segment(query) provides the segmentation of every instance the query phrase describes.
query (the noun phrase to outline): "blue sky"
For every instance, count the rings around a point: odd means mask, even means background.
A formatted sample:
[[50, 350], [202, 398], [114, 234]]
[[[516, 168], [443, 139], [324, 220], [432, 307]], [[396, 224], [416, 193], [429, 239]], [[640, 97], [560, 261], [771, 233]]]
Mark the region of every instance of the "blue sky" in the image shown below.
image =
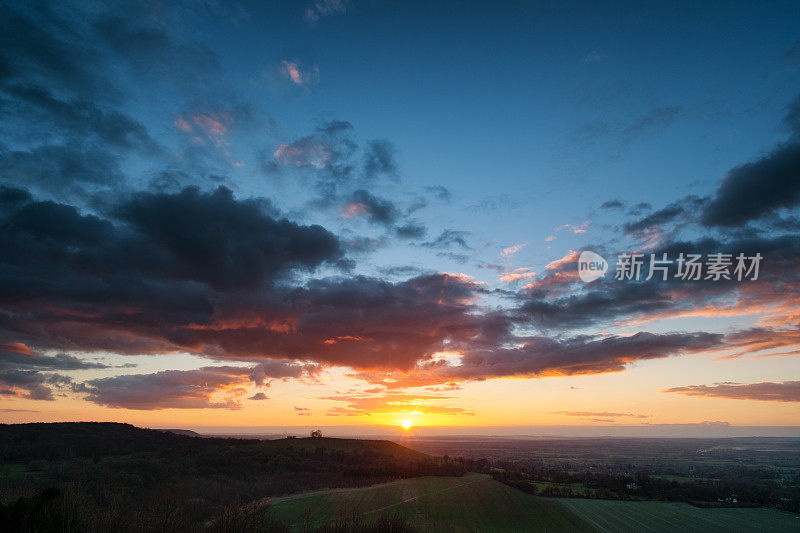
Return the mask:
[[[322, 120], [337, 118], [351, 122], [359, 139], [387, 138], [397, 147], [404, 193], [417, 191], [426, 185], [443, 185], [453, 192], [452, 204], [429, 207], [421, 217], [467, 231], [496, 248], [532, 241], [530, 261], [545, 262], [588, 238], [563, 238], [546, 251], [542, 241], [562, 224], [601, 223], [596, 208], [608, 199], [651, 203], [657, 208], [669, 198], [712, 192], [728, 169], [763, 153], [788, 135], [780, 122], [796, 88], [799, 67], [786, 59], [796, 40], [797, 8], [790, 3], [771, 4], [768, 9], [749, 3], [656, 5], [620, 4], [609, 6], [569, 3], [546, 7], [523, 3], [481, 4], [410, 2], [401, 7], [376, 2], [350, 4], [310, 25], [303, 17], [304, 4], [242, 5], [247, 14], [230, 20], [211, 13], [183, 32], [215, 49], [227, 72], [251, 99], [281, 125], [276, 140], [301, 137]], [[272, 87], [266, 78], [276, 65], [288, 60], [320, 73], [310, 88]], [[271, 197], [276, 190], [260, 176], [243, 171], [244, 191]], [[415, 254], [406, 248], [392, 256]]]
[[[800, 396], [796, 359], [800, 342], [800, 42], [800, 10], [796, 3], [667, 3], [403, 2], [304, 0], [293, 2], [79, 2], [25, 4], [0, 8], [0, 247], [0, 389], [9, 420], [106, 419], [148, 424], [270, 425], [391, 424], [437, 425], [682, 424], [794, 425]], [[578, 280], [577, 260], [583, 250], [599, 252], [612, 266], [623, 252], [762, 254], [762, 276], [750, 282], [669, 279], [626, 283], [608, 276], [588, 284]], [[526, 406], [509, 410], [509, 393]], [[597, 407], [598, 417], [578, 416]]]

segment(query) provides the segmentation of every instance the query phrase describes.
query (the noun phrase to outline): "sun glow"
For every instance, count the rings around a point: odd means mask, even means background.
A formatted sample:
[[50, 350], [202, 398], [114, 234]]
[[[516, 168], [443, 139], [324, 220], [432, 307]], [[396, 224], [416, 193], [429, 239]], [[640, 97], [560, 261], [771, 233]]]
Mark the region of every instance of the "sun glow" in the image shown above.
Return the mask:
[[412, 425], [412, 422], [409, 420], [402, 420], [400, 423], [401, 427], [405, 430], [409, 430]]

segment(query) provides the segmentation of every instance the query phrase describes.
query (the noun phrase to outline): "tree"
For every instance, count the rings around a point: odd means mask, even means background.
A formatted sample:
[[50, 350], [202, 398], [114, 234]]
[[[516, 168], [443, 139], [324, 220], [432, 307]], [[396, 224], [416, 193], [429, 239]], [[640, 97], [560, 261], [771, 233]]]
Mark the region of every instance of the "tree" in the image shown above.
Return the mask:
[[311, 431], [311, 437], [318, 438], [323, 436], [322, 431], [318, 429], [316, 429]]

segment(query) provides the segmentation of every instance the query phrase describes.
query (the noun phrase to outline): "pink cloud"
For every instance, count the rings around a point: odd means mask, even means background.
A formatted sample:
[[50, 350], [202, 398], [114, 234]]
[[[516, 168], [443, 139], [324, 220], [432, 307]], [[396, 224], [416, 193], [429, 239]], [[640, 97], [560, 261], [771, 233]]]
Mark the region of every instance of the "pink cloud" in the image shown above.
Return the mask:
[[233, 123], [233, 119], [231, 115], [227, 113], [209, 113], [195, 112], [197, 113], [183, 114], [176, 118], [173, 124], [178, 129], [183, 132], [193, 134], [192, 141], [196, 144], [205, 144], [205, 140], [209, 141], [219, 148], [226, 150], [229, 144], [226, 137]]
[[515, 254], [520, 250], [525, 247], [527, 243], [523, 243], [504, 248], [501, 254], [501, 257], [506, 258], [511, 256]]
[[339, 209], [341, 216], [348, 219], [357, 217], [365, 214], [368, 212], [368, 208], [365, 204], [357, 202], [353, 202], [348, 204], [347, 204]]
[[283, 61], [281, 70], [291, 81], [297, 85], [301, 85], [303, 83], [303, 79], [297, 64], [293, 62]]
[[529, 279], [535, 277], [537, 273], [530, 271], [530, 267], [523, 267], [514, 270], [505, 274], [498, 279], [503, 282], [512, 282], [525, 279]]
[[[586, 233], [586, 231], [591, 224], [588, 220], [579, 225], [566, 224], [556, 227], [554, 231], [557, 232], [568, 229], [576, 234], [581, 234]], [[555, 240], [555, 237], [553, 236], [547, 239]]]
[[331, 159], [331, 149], [329, 145], [315, 137], [307, 137], [289, 144], [281, 144], [276, 150], [273, 155], [278, 162], [284, 165], [290, 165], [298, 167], [311, 166], [318, 168], [323, 168], [328, 165]]

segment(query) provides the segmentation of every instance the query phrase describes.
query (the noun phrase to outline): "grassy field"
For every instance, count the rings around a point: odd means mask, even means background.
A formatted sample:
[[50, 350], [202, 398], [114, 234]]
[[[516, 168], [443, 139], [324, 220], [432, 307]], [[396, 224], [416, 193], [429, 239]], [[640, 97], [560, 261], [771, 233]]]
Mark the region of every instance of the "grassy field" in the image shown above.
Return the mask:
[[562, 498], [549, 500], [558, 503], [565, 509], [581, 517], [601, 532], [695, 532], [745, 532], [749, 531], [770, 532], [800, 531], [800, 516], [793, 514], [762, 508], [746, 509], [702, 509], [684, 503], [666, 502], [635, 502]]
[[470, 474], [463, 477], [426, 477], [404, 480], [367, 489], [339, 491], [280, 500], [271, 507], [276, 519], [291, 525], [295, 531], [311, 530], [322, 525], [355, 515], [367, 520], [377, 519], [382, 515], [398, 515], [408, 518], [410, 522], [423, 531], [471, 531], [494, 532], [543, 531], [588, 531], [591, 527], [555, 501], [538, 498], [501, 484], [482, 474]]
[[460, 531], [499, 532], [536, 531], [665, 532], [679, 531], [705, 533], [739, 531], [800, 531], [800, 516], [767, 509], [704, 509], [681, 503], [663, 502], [636, 502], [558, 498], [538, 498], [494, 481], [482, 474], [470, 474], [463, 477], [426, 477], [397, 481], [364, 489], [341, 489], [272, 499], [271, 509], [275, 518], [292, 526], [292, 531], [312, 531], [322, 525], [356, 517], [368, 523], [383, 516], [399, 515], [421, 530], [441, 532]]

